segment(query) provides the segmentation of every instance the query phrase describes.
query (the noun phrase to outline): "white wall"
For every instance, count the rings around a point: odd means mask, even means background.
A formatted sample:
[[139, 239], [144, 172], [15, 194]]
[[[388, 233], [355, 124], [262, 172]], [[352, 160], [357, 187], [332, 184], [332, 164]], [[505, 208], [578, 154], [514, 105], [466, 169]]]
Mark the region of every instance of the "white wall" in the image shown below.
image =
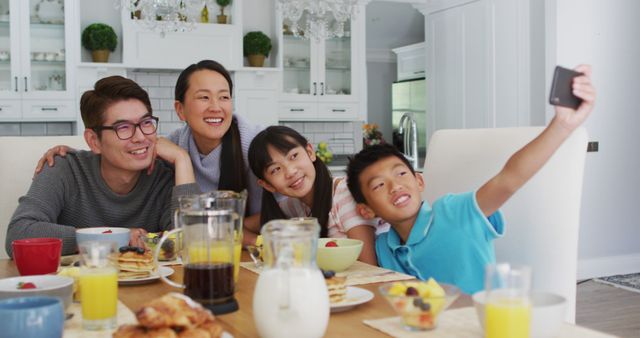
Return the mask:
[[[581, 63], [590, 63], [593, 67], [593, 80], [598, 92], [596, 108], [586, 124], [591, 140], [600, 142], [600, 152], [587, 154], [582, 207], [579, 253], [579, 278], [640, 271], [640, 232], [637, 196], [640, 186], [640, 176], [637, 169], [640, 165], [640, 151], [635, 147], [639, 145], [640, 119], [638, 98], [640, 91], [640, 45], [638, 38], [640, 31], [640, 22], [637, 18], [640, 11], [640, 1], [634, 0], [547, 0], [547, 15], [550, 20], [555, 15], [557, 34], [548, 38], [553, 43], [548, 50], [548, 62], [571, 66]], [[550, 109], [546, 118], [552, 117]]]

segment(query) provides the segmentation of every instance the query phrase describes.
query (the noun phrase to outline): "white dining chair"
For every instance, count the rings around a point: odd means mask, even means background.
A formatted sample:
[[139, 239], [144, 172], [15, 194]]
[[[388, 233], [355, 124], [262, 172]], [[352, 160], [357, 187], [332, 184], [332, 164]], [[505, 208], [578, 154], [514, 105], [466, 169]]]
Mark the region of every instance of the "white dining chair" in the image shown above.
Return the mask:
[[83, 136], [75, 136], [11, 137], [0, 137], [0, 158], [4, 161], [0, 168], [0, 248], [0, 258], [8, 258], [5, 249], [5, 242], [8, 225], [15, 210], [18, 204], [18, 199], [26, 193], [30, 187], [35, 167], [37, 162], [47, 149], [59, 144], [65, 144], [77, 149], [88, 149]]
[[[587, 134], [585, 128], [578, 128], [566, 141], [539, 172], [507, 201], [502, 208], [505, 220], [505, 237], [495, 240], [496, 258], [498, 262], [505, 261], [510, 263], [531, 265], [533, 269], [532, 289], [554, 292], [567, 298], [566, 321], [575, 323], [578, 241], [583, 174], [587, 145]], [[543, 127], [518, 127], [508, 128], [449, 130], [440, 130], [434, 133], [429, 143], [424, 172], [426, 188], [422, 196], [431, 203], [443, 194], [476, 190], [489, 179], [499, 172], [510, 156], [542, 131]]]

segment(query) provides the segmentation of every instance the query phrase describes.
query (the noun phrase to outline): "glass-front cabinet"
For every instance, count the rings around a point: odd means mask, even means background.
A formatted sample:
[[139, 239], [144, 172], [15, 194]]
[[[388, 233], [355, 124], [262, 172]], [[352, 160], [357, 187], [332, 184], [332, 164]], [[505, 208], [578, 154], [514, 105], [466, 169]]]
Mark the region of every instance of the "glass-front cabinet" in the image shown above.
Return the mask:
[[343, 36], [330, 38], [322, 41], [318, 41], [295, 35], [289, 30], [289, 24], [284, 19], [282, 31], [283, 36], [282, 41], [282, 89], [279, 115], [280, 119], [293, 120], [352, 119], [357, 113], [357, 105], [354, 85], [355, 81], [354, 60], [355, 42], [350, 20], [345, 24]]
[[3, 100], [0, 112], [0, 119], [41, 120], [75, 120], [75, 112], [70, 82], [71, 77], [68, 56], [70, 35], [67, 23], [72, 12], [69, 6], [73, 6], [72, 1], [54, 0], [0, 0], [0, 96]]

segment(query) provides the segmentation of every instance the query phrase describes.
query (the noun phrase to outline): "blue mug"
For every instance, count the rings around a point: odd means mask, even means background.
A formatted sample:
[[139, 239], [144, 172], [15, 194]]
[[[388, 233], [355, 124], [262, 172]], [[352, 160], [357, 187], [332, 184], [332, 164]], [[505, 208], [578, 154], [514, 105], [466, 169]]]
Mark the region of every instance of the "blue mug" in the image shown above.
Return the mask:
[[7, 337], [34, 338], [58, 338], [62, 337], [64, 324], [64, 314], [62, 302], [59, 298], [51, 297], [38, 296], [34, 297], [24, 297], [7, 299], [0, 301], [0, 338]]

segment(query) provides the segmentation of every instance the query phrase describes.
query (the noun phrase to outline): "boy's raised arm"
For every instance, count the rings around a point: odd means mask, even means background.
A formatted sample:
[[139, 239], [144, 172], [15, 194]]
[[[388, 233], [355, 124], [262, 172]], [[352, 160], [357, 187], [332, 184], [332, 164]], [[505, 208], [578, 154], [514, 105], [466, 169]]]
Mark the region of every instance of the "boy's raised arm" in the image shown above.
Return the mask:
[[547, 127], [533, 140], [511, 156], [501, 171], [482, 186], [476, 193], [477, 203], [485, 216], [489, 216], [495, 212], [546, 163], [553, 154], [575, 129], [583, 123], [589, 115], [594, 105], [596, 93], [591, 81], [591, 67], [587, 65], [579, 65], [575, 70], [585, 74], [575, 78], [573, 82], [573, 93], [584, 101], [576, 110], [570, 108], [555, 106], [555, 116]]

